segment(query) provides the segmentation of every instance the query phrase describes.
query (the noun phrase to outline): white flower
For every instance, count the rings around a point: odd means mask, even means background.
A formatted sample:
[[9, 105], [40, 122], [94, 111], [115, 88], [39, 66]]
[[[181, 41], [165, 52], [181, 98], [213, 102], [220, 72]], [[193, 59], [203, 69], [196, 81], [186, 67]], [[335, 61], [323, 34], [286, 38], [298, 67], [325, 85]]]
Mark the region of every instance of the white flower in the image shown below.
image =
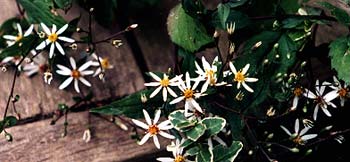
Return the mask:
[[246, 75], [248, 70], [250, 66], [250, 64], [244, 65], [246, 66], [242, 69], [238, 71], [236, 69], [232, 62], [230, 62], [229, 65], [231, 70], [235, 76], [234, 77], [234, 82], [238, 82], [237, 85], [237, 89], [240, 89], [241, 83], [245, 89], [250, 92], [255, 92], [244, 82], [256, 82], [259, 80], [256, 78], [248, 78]]
[[174, 97], [177, 97], [177, 94], [168, 86], [176, 86], [178, 85], [177, 82], [182, 75], [181, 76], [177, 76], [171, 79], [169, 79], [169, 76], [165, 74], [163, 74], [163, 78], [162, 79], [158, 77], [158, 76], [151, 72], [149, 72], [149, 73], [154, 80], [156, 80], [156, 82], [145, 83], [144, 85], [147, 86], [157, 86], [157, 88], [151, 93], [150, 98], [152, 98], [160, 92], [161, 89], [162, 91], [163, 101], [166, 102], [167, 98], [167, 93]]
[[166, 120], [157, 125], [157, 123], [160, 117], [161, 113], [160, 109], [156, 111], [155, 116], [153, 122], [152, 122], [150, 117], [147, 111], [145, 110], [143, 110], [144, 118], [145, 116], [146, 123], [144, 123], [138, 120], [132, 119], [132, 122], [136, 124], [138, 126], [146, 130], [147, 131], [146, 134], [141, 140], [141, 141], [137, 144], [142, 145], [151, 137], [153, 137], [153, 140], [155, 145], [159, 150], [160, 148], [160, 144], [157, 136], [158, 134], [166, 138], [171, 139], [175, 139], [175, 137], [174, 136], [167, 133], [163, 130], [168, 130], [173, 128], [169, 120]]
[[63, 56], [64, 54], [65, 56], [65, 52], [62, 47], [58, 42], [58, 40], [71, 43], [75, 42], [76, 41], [72, 39], [67, 37], [62, 36], [58, 36], [61, 34], [68, 28], [68, 24], [67, 24], [62, 27], [57, 31], [57, 28], [55, 24], [53, 24], [51, 31], [49, 29], [45, 24], [41, 23], [41, 26], [43, 30], [46, 34], [47, 35], [47, 39], [41, 43], [36, 47], [36, 50], [40, 50], [43, 49], [51, 43], [49, 54], [49, 57], [52, 58], [52, 55], [53, 57], [55, 46]]
[[327, 108], [328, 106], [329, 105], [330, 105], [335, 108], [336, 108], [336, 104], [335, 106], [331, 101], [337, 97], [338, 95], [336, 91], [332, 91], [328, 93], [323, 96], [323, 94], [325, 90], [326, 86], [324, 81], [321, 86], [320, 84], [319, 86], [319, 80], [317, 80], [315, 90], [316, 88], [316, 94], [315, 94], [310, 91], [311, 90], [305, 89], [306, 93], [303, 93], [304, 96], [311, 99], [314, 99], [316, 103], [316, 106], [313, 115], [313, 119], [315, 120], [317, 119], [317, 115], [319, 108], [320, 107], [327, 116], [331, 117], [331, 115]]
[[294, 95], [291, 109], [292, 111], [296, 109], [298, 104], [298, 102], [300, 98], [303, 93], [304, 90], [300, 87], [296, 87], [293, 89], [293, 93]]
[[24, 73], [28, 76], [31, 76], [39, 72], [43, 73], [47, 71], [48, 67], [48, 65], [47, 60], [41, 55], [39, 55], [35, 57], [31, 63], [27, 64], [24, 65], [23, 68]]
[[317, 137], [317, 134], [309, 134], [305, 135], [310, 128], [311, 127], [307, 127], [303, 128], [299, 133], [299, 119], [296, 119], [294, 129], [295, 133], [292, 134], [288, 129], [281, 125], [280, 127], [285, 131], [296, 144], [300, 144], [301, 145], [305, 144], [306, 141], [314, 138]]
[[218, 57], [215, 57], [215, 58], [212, 63], [212, 65], [209, 64], [203, 56], [202, 58], [202, 63], [204, 70], [199, 66], [197, 62], [195, 62], [196, 69], [198, 70], [194, 71], [198, 74], [199, 74], [199, 78], [206, 81], [203, 86], [201, 90], [201, 93], [204, 93], [209, 85], [212, 86], [220, 86], [226, 84], [225, 82], [219, 83], [217, 83], [217, 69], [218, 71], [217, 65], [222, 63], [218, 61]]
[[107, 58], [98, 57], [94, 52], [91, 56], [93, 57], [94, 61], [92, 62], [92, 66], [98, 66], [98, 67], [95, 72], [93, 76], [94, 77], [100, 74], [105, 71], [105, 70], [114, 68], [114, 66], [110, 64], [109, 59]]
[[188, 72], [186, 72], [186, 85], [182, 79], [179, 79], [179, 83], [178, 86], [181, 91], [182, 91], [183, 95], [177, 98], [170, 102], [170, 104], [175, 104], [183, 100], [185, 100], [185, 111], [184, 115], [187, 117], [189, 116], [188, 111], [193, 108], [195, 108], [198, 112], [203, 113], [203, 111], [200, 106], [196, 101], [195, 98], [199, 98], [200, 96], [204, 96], [205, 94], [200, 93], [196, 93], [196, 89], [200, 81], [199, 79], [196, 79], [194, 84], [195, 85], [191, 86], [191, 79]]
[[78, 80], [82, 82], [84, 84], [89, 87], [91, 87], [91, 85], [84, 77], [84, 76], [93, 74], [93, 71], [89, 70], [85, 70], [90, 67], [91, 63], [91, 61], [88, 61], [78, 68], [76, 67], [76, 63], [74, 59], [71, 56], [70, 58], [70, 62], [72, 69], [72, 70], [62, 65], [57, 64], [57, 67], [60, 69], [55, 72], [57, 73], [64, 76], [69, 76], [59, 87], [61, 90], [65, 88], [74, 80], [74, 87], [76, 91], [76, 92], [80, 93], [79, 87], [78, 84]]
[[176, 139], [176, 144], [173, 143], [173, 141], [171, 146], [167, 146], [167, 151], [169, 151], [173, 153], [173, 157], [163, 157], [157, 158], [158, 161], [163, 162], [192, 162], [186, 158], [186, 155], [183, 155], [183, 152], [184, 148], [180, 146], [183, 144], [184, 140], [183, 138], [180, 142], [180, 140]]
[[347, 89], [347, 85], [348, 86], [345, 82], [344, 86], [342, 86], [338, 79], [334, 76], [333, 79], [336, 86], [330, 86], [330, 88], [335, 89], [333, 90], [337, 92], [339, 97], [340, 97], [340, 103], [342, 107], [344, 106], [345, 102], [346, 99], [349, 94], [349, 89]]
[[11, 46], [22, 39], [23, 37], [27, 37], [28, 36], [32, 33], [33, 29], [33, 25], [31, 25], [25, 32], [23, 36], [23, 33], [22, 28], [20, 24], [18, 23], [15, 25], [17, 26], [18, 34], [17, 36], [9, 35], [4, 35], [3, 38], [8, 40], [10, 41], [7, 41], [8, 46]]

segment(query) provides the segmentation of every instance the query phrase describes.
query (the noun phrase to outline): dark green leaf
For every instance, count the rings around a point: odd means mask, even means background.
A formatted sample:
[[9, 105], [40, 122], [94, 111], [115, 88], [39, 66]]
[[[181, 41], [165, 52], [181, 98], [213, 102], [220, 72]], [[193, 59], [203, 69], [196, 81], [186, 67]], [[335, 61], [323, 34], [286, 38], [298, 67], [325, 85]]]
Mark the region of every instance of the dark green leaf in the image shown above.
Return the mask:
[[243, 5], [249, 0], [230, 0], [228, 4], [228, 6], [229, 4], [231, 8], [238, 7]]
[[203, 146], [203, 144], [200, 148], [200, 150], [196, 157], [196, 162], [210, 162], [213, 157], [212, 153], [210, 152], [208, 147], [207, 146]]
[[196, 146], [194, 147], [193, 147], [187, 150], [186, 153], [186, 154], [190, 156], [194, 156], [198, 154], [200, 150], [201, 149], [197, 146]]
[[349, 49], [350, 39], [347, 37], [341, 37], [337, 39], [330, 44], [330, 51], [329, 56], [330, 54], [332, 68], [334, 68], [337, 72], [339, 78], [343, 80], [348, 84], [350, 83], [350, 47]]
[[51, 13], [51, 9], [53, 6], [53, 4], [42, 0], [31, 0], [33, 1], [27, 0], [18, 0], [18, 1], [22, 6], [25, 9], [28, 19], [29, 22], [34, 24], [43, 23], [46, 25], [50, 26], [53, 24], [58, 25], [56, 26], [61, 27], [65, 24], [66, 24], [65, 20], [60, 16], [57, 16]]
[[60, 9], [64, 9], [71, 6], [72, 2], [72, 0], [54, 0], [54, 1], [56, 4]]
[[17, 122], [17, 118], [13, 116], [7, 116], [3, 121], [3, 127], [10, 127], [15, 126]]
[[285, 12], [285, 13], [289, 14], [293, 14], [297, 13], [299, 8], [300, 8], [300, 4], [297, 2], [300, 0], [284, 0], [280, 1], [280, 4], [283, 9]]
[[226, 120], [224, 118], [218, 117], [208, 117], [204, 118], [201, 122], [202, 123], [206, 126], [207, 130], [205, 131], [207, 131], [206, 135], [210, 136], [208, 137], [215, 135], [221, 131], [225, 126], [226, 124]]
[[349, 25], [350, 23], [350, 17], [347, 13], [347, 12], [333, 5], [328, 2], [319, 2], [317, 3], [324, 7], [328, 9], [331, 13], [337, 20], [345, 25]]
[[226, 31], [226, 24], [233, 23], [235, 23], [235, 29], [239, 29], [243, 28], [247, 26], [251, 23], [250, 20], [247, 15], [243, 14], [242, 12], [236, 11], [232, 9], [231, 9], [228, 16], [227, 17], [225, 22], [223, 24], [223, 20], [219, 13], [219, 10], [213, 13], [212, 16], [211, 25], [215, 27], [221, 29], [225, 29]]
[[206, 29], [202, 23], [198, 20], [185, 13], [185, 12], [181, 5], [177, 5], [176, 7], [172, 9], [170, 15], [169, 13], [168, 21], [167, 25], [169, 34], [173, 42], [186, 50], [190, 52], [195, 52], [202, 48], [203, 46], [208, 45], [208, 44], [213, 42], [213, 38], [209, 35], [207, 33]]
[[176, 130], [180, 131], [182, 132], [187, 130], [192, 129], [192, 127], [196, 125], [196, 121], [192, 121], [187, 119], [184, 115], [184, 110], [178, 110], [171, 113], [170, 114], [168, 118]]
[[197, 18], [206, 13], [206, 10], [201, 0], [182, 0], [182, 6], [185, 12], [194, 18]]
[[3, 126], [3, 121], [0, 121], [0, 133], [2, 133], [4, 126], [3, 128], [4, 124]]
[[201, 123], [197, 123], [192, 129], [186, 132], [185, 133], [188, 139], [193, 140], [191, 141], [196, 141], [204, 134], [206, 129], [205, 125]]
[[229, 124], [231, 128], [231, 132], [233, 133], [231, 133], [234, 140], [239, 140], [243, 138], [242, 135], [243, 134], [244, 122], [240, 116], [234, 113], [227, 113], [225, 118], [226, 118], [229, 123]]
[[230, 6], [228, 4], [224, 4], [220, 3], [218, 6], [218, 19], [220, 20], [222, 27], [225, 27], [227, 19], [230, 13]]
[[184, 72], [189, 72], [192, 77], [195, 73], [195, 69], [196, 69], [195, 65], [195, 61], [196, 57], [194, 53], [192, 53], [188, 52], [181, 48], [179, 48], [178, 51], [178, 55], [183, 58], [183, 60], [181, 66], [181, 71]]
[[233, 141], [233, 142], [229, 148], [222, 146], [223, 145], [218, 145], [214, 147], [213, 151], [214, 157], [214, 161], [217, 162], [233, 162], [243, 147], [243, 144], [239, 141]]

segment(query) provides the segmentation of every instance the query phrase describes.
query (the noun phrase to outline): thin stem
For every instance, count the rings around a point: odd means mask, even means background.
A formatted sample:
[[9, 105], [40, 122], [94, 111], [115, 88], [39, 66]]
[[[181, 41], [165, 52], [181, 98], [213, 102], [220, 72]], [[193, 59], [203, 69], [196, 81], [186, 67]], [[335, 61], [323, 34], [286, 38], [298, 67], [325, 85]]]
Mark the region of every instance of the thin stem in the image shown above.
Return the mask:
[[18, 1], [19, 0], [16, 0], [16, 5], [19, 13], [22, 19], [24, 17], [25, 11], [24, 9], [21, 9], [20, 5]]

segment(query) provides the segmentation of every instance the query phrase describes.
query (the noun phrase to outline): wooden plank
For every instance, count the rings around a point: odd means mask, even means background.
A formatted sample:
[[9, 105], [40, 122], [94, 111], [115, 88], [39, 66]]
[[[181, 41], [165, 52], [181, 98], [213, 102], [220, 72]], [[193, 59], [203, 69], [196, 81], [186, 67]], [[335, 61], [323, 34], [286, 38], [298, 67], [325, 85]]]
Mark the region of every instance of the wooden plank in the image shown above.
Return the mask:
[[[63, 130], [63, 120], [61, 119], [55, 126], [49, 126], [50, 120], [44, 120], [20, 126], [16, 126], [6, 130], [14, 136], [14, 142], [8, 142], [3, 138], [3, 134], [1, 134], [0, 143], [0, 161], [3, 162], [23, 161], [34, 162], [60, 162], [65, 161], [74, 162], [117, 161], [115, 162], [124, 161], [136, 157], [140, 157], [150, 153], [159, 151], [154, 145], [151, 139], [148, 142], [141, 146], [137, 145], [135, 140], [130, 139], [131, 132], [123, 131], [113, 124], [92, 115], [90, 119], [92, 134], [91, 141], [87, 143], [82, 139], [83, 133], [88, 125], [88, 115], [86, 111], [81, 113], [73, 113], [68, 115], [68, 119], [69, 123], [68, 128], [68, 135], [62, 139], [61, 134]], [[164, 138], [160, 137], [161, 147], [164, 150], [169, 141]]]
[[[98, 44], [98, 53], [104, 57], [108, 57], [114, 68], [107, 71], [106, 80], [104, 84], [97, 78], [88, 77], [88, 79], [92, 84], [92, 90], [97, 97], [95, 99], [97, 100], [109, 98], [114, 98], [117, 96], [122, 96], [144, 88], [143, 84], [144, 82], [138, 67], [136, 64], [131, 52], [130, 48], [124, 38], [121, 35], [120, 39], [124, 41], [124, 45], [119, 48], [116, 48], [110, 44]], [[73, 104], [72, 97], [78, 95], [71, 86], [64, 90], [57, 90], [62, 81], [55, 79], [51, 85], [45, 85], [42, 80], [42, 76], [38, 75], [30, 79], [22, 75], [17, 80], [15, 91], [15, 94], [19, 94], [21, 97], [20, 101], [16, 104], [17, 109], [22, 118], [27, 118], [39, 115], [47, 114], [54, 111], [57, 107], [57, 103], [66, 103], [70, 105]], [[13, 74], [10, 69], [8, 72], [0, 74], [1, 79], [0, 90], [0, 106], [1, 104], [0, 114], [4, 113], [4, 107], [6, 103], [12, 81]], [[1, 14], [0, 23], [9, 18], [17, 14], [15, 1], [11, 0], [1, 0], [0, 10], [6, 10], [5, 14]], [[65, 17], [68, 21], [82, 14], [80, 26], [87, 29], [88, 19], [87, 13], [75, 4]], [[96, 40], [100, 40], [120, 30], [115, 26], [110, 30], [103, 28], [94, 21], [93, 20], [92, 27], [96, 34], [94, 38]], [[79, 46], [81, 50], [73, 51], [70, 54], [74, 56], [79, 56], [79, 53], [87, 47]], [[80, 88], [86, 92], [91, 89], [80, 84]], [[13, 114], [13, 110], [11, 108], [8, 114]]]

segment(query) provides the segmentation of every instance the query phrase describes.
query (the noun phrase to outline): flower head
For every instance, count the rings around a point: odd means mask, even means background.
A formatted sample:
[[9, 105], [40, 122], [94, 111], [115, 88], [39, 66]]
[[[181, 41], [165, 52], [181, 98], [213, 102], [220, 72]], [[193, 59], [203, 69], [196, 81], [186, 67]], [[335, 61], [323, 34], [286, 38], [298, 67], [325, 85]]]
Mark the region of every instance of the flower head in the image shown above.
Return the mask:
[[241, 83], [245, 89], [250, 92], [255, 92], [245, 83], [248, 82], [256, 82], [259, 80], [256, 78], [251, 78], [247, 77], [247, 73], [250, 66], [250, 64], [244, 65], [246, 66], [242, 69], [238, 71], [236, 69], [232, 62], [229, 63], [230, 68], [234, 75], [234, 77], [233, 82], [237, 82], [237, 89], [240, 89]]
[[294, 143], [301, 145], [305, 144], [306, 141], [314, 138], [317, 137], [317, 134], [309, 134], [305, 135], [310, 128], [311, 127], [307, 127], [303, 128], [299, 133], [299, 119], [296, 119], [295, 121], [294, 132], [296, 132], [292, 134], [288, 129], [281, 125], [280, 127], [288, 134]]
[[186, 140], [182, 139], [181, 141], [178, 139], [176, 139], [176, 143], [172, 142], [172, 145], [168, 145], [166, 150], [173, 153], [173, 157], [163, 157], [157, 158], [158, 161], [163, 162], [189, 162], [191, 161], [187, 159], [186, 155], [183, 154], [183, 152], [184, 148], [181, 146], [184, 142]]
[[150, 98], [152, 98], [156, 95], [162, 90], [163, 99], [164, 103], [167, 99], [167, 94], [169, 93], [171, 96], [176, 97], [177, 97], [177, 94], [169, 87], [172, 86], [177, 86], [178, 84], [177, 82], [180, 76], [175, 77], [171, 79], [169, 79], [169, 76], [165, 74], [163, 74], [163, 78], [158, 77], [158, 76], [151, 72], [149, 72], [149, 73], [154, 80], [156, 80], [156, 82], [145, 83], [145, 86], [157, 86], [157, 88], [151, 93]]
[[186, 78], [185, 82], [181, 79], [179, 79], [179, 82], [178, 87], [182, 92], [182, 96], [179, 97], [170, 102], [170, 104], [175, 104], [183, 100], [185, 101], [185, 116], [188, 117], [189, 115], [188, 113], [190, 109], [195, 109], [201, 113], [203, 113], [203, 111], [199, 104], [197, 103], [195, 99], [205, 95], [205, 94], [196, 92], [196, 89], [200, 81], [199, 79], [195, 79], [195, 83], [191, 86], [191, 79], [188, 72], [186, 72]]
[[313, 119], [316, 120], [317, 118], [317, 114], [320, 107], [327, 116], [331, 117], [331, 115], [327, 108], [329, 104], [330, 105], [335, 108], [336, 108], [336, 105], [331, 102], [334, 98], [335, 99], [338, 95], [336, 91], [333, 91], [329, 92], [323, 96], [326, 86], [324, 81], [321, 86], [319, 83], [319, 80], [317, 80], [315, 90], [316, 88], [316, 94], [307, 89], [305, 89], [305, 93], [302, 94], [306, 97], [314, 100], [316, 104], [315, 109], [313, 115]]
[[298, 104], [298, 102], [300, 98], [303, 94], [304, 90], [302, 87], [295, 87], [293, 90], [293, 96], [294, 94], [293, 101], [291, 109], [292, 111], [296, 109]]
[[153, 140], [155, 145], [159, 150], [160, 148], [160, 144], [157, 136], [158, 134], [166, 138], [171, 139], [175, 139], [175, 137], [174, 136], [167, 133], [163, 130], [168, 130], [173, 128], [169, 120], [165, 120], [159, 124], [156, 123], [159, 121], [161, 113], [160, 109], [156, 111], [154, 120], [152, 121], [147, 111], [143, 109], [143, 113], [146, 121], [146, 123], [142, 122], [138, 120], [132, 119], [132, 122], [138, 126], [146, 130], [146, 134], [141, 140], [141, 141], [137, 144], [142, 145], [151, 137], [153, 137]]
[[76, 41], [72, 39], [64, 36], [59, 36], [68, 28], [68, 24], [67, 24], [62, 27], [57, 31], [57, 28], [55, 24], [52, 25], [52, 28], [50, 32], [49, 28], [43, 23], [41, 23], [41, 26], [47, 37], [47, 39], [41, 43], [36, 47], [36, 50], [40, 50], [43, 49], [50, 44], [51, 44], [49, 53], [49, 57], [52, 58], [52, 55], [53, 57], [55, 47], [57, 48], [59, 52], [63, 55], [65, 55], [65, 52], [60, 44], [59, 42], [58, 44], [58, 40], [71, 43], [72, 43]]
[[35, 57], [31, 63], [27, 64], [24, 65], [23, 68], [24, 71], [27, 76], [31, 76], [39, 72], [42, 73], [46, 72], [48, 69], [49, 68], [47, 60], [41, 55], [39, 55]]
[[93, 74], [93, 71], [89, 70], [85, 70], [88, 69], [90, 67], [91, 63], [91, 61], [88, 61], [78, 68], [77, 68], [75, 60], [71, 57], [70, 58], [70, 62], [72, 69], [70, 69], [62, 65], [57, 64], [57, 67], [60, 69], [55, 72], [57, 73], [64, 76], [69, 76], [59, 87], [59, 89], [63, 89], [66, 88], [74, 79], [74, 87], [76, 91], [76, 92], [80, 93], [80, 90], [78, 85], [78, 81], [82, 82], [84, 84], [89, 87], [91, 87], [91, 85], [84, 77], [84, 76]]
[[349, 89], [347, 87], [348, 85], [346, 83], [343, 85], [340, 83], [338, 79], [334, 76], [333, 78], [335, 85], [336, 86], [330, 86], [330, 88], [331, 88], [335, 91], [336, 91], [340, 99], [340, 103], [342, 107], [343, 107], [347, 98], [349, 94]]
[[94, 77], [100, 74], [106, 70], [108, 69], [112, 69], [115, 67], [109, 62], [111, 61], [107, 58], [103, 58], [98, 56], [94, 53], [90, 56], [92, 56], [94, 60], [93, 59], [92, 66], [98, 66], [98, 67], [94, 74], [93, 73], [93, 77]]
[[28, 36], [32, 33], [34, 25], [33, 27], [33, 25], [29, 25], [31, 26], [26, 30], [24, 34], [23, 33], [21, 25], [18, 23], [16, 23], [17, 28], [18, 32], [18, 35], [17, 36], [9, 35], [4, 35], [3, 38], [8, 40], [7, 42], [8, 46], [11, 46], [22, 39], [23, 38]]

